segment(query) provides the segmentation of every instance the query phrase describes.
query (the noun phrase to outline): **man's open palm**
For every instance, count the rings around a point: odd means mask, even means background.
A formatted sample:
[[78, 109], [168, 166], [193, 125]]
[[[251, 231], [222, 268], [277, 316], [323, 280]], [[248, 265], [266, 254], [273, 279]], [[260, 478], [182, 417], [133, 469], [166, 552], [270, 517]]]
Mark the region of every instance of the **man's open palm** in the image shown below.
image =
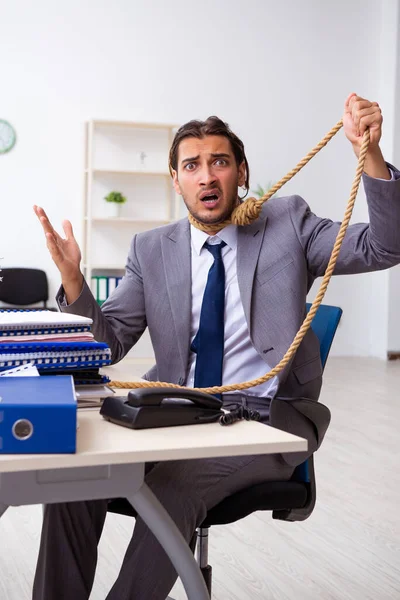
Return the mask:
[[43, 208], [34, 205], [34, 210], [42, 226], [45, 233], [47, 245], [53, 260], [61, 273], [63, 280], [74, 280], [80, 272], [81, 252], [79, 246], [74, 237], [71, 223], [67, 220], [63, 221], [63, 228], [66, 238], [62, 238], [55, 230], [51, 224]]

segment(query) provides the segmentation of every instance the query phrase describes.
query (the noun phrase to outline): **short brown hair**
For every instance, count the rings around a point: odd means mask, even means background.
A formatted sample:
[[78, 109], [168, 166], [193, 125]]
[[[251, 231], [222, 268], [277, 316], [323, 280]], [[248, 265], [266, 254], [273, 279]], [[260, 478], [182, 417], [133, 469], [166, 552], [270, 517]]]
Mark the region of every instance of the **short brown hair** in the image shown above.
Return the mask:
[[178, 151], [180, 142], [184, 139], [190, 137], [194, 137], [200, 139], [210, 135], [223, 136], [229, 139], [237, 166], [238, 166], [244, 161], [246, 170], [245, 181], [246, 195], [249, 190], [249, 165], [245, 154], [243, 142], [239, 138], [230, 128], [228, 124], [224, 122], [216, 116], [210, 116], [205, 121], [195, 120], [190, 121], [179, 128], [174, 138], [169, 155], [169, 169], [172, 177], [172, 170], [177, 171], [178, 161]]

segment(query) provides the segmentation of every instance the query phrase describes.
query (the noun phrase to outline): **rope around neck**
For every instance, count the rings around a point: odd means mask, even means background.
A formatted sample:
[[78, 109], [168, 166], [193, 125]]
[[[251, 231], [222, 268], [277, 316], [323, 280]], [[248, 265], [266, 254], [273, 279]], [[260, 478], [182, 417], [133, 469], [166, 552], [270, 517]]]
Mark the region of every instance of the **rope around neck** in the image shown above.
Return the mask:
[[[313, 319], [324, 297], [334, 270], [344, 237], [350, 221], [359, 187], [370, 140], [369, 128], [364, 134], [357, 167], [344, 217], [338, 232], [328, 264], [317, 295], [310, 309], [292, 343], [280, 362], [272, 369], [262, 377], [246, 382], [221, 386], [216, 386], [205, 388], [186, 388], [182, 386], [165, 382], [128, 382], [110, 381], [109, 386], [120, 389], [128, 389], [154, 387], [169, 387], [183, 389], [192, 389], [212, 394], [241, 390], [260, 385], [278, 375], [286, 366], [290, 362], [311, 325]], [[310, 161], [330, 140], [340, 129], [343, 124], [340, 120], [310, 153], [300, 161], [298, 165], [269, 190], [263, 197], [258, 200], [251, 198], [236, 208], [232, 214], [231, 219], [219, 224], [217, 231], [226, 225], [233, 223], [239, 225], [246, 225], [258, 218], [263, 204]], [[190, 216], [189, 221], [197, 227], [202, 228], [202, 225]]]

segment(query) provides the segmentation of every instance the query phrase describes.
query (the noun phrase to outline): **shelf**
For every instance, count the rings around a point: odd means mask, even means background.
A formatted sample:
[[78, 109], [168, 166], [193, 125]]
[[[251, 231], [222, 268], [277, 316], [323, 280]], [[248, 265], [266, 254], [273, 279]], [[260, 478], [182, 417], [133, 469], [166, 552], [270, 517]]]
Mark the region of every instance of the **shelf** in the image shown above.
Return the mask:
[[178, 129], [180, 125], [174, 124], [150, 123], [130, 122], [107, 120], [92, 120], [93, 126], [116, 127], [128, 127], [138, 129], [158, 129], [163, 130]]
[[[121, 264], [117, 265], [113, 265], [109, 264], [108, 265], [102, 264], [93, 264], [89, 266], [91, 270], [104, 270], [121, 271], [125, 271], [125, 265], [121, 265]], [[83, 268], [86, 269], [88, 268], [88, 264], [82, 264]]]
[[[170, 147], [176, 131], [181, 126], [170, 123], [149, 123], [93, 118], [85, 124], [85, 154], [83, 190], [84, 201], [81, 222], [83, 226], [82, 261], [84, 274], [88, 281], [93, 276], [119, 277], [125, 274], [127, 256], [132, 237], [152, 229], [164, 227], [175, 222], [180, 215], [180, 205], [178, 196], [174, 188], [168, 165]], [[103, 200], [110, 191], [121, 189], [128, 201], [128, 205], [120, 206], [120, 210], [114, 210]], [[152, 354], [146, 350], [144, 356]]]
[[[157, 171], [135, 170], [128, 170], [106, 169], [93, 169], [92, 172], [93, 174], [116, 175], [128, 175], [140, 176], [142, 175], [153, 176], [172, 177], [168, 171]], [[87, 173], [90, 171], [86, 168], [85, 173]]]
[[[150, 224], [156, 226], [160, 226], [174, 222], [175, 221], [169, 220], [161, 220], [145, 219], [141, 219], [118, 217], [95, 217], [91, 219], [91, 222], [108, 223], [113, 223], [111, 224], [120, 223], [131, 223], [139, 225]], [[84, 221], [89, 221], [88, 217], [84, 217]]]

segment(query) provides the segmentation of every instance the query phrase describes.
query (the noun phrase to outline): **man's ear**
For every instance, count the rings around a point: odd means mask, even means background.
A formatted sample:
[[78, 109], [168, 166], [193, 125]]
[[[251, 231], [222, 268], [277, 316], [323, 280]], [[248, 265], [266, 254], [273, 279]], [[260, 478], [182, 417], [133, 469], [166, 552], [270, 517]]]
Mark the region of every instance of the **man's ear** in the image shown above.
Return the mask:
[[241, 187], [245, 185], [246, 177], [246, 168], [244, 160], [238, 167], [238, 187]]
[[181, 189], [179, 184], [177, 170], [176, 172], [173, 168], [171, 171], [172, 172], [173, 184], [175, 190], [178, 195], [182, 195]]

